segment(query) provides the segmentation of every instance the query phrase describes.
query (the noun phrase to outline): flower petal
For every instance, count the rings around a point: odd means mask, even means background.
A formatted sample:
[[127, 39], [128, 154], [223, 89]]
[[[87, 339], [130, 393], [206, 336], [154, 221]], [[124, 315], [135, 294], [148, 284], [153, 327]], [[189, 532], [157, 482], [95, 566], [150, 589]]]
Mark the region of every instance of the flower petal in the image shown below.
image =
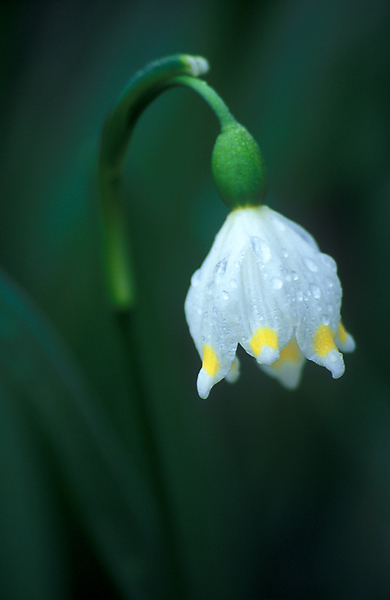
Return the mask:
[[314, 337], [313, 344], [314, 354], [310, 359], [318, 364], [325, 367], [331, 371], [333, 378], [338, 378], [343, 375], [345, 368], [342, 354], [338, 351], [334, 340], [335, 338], [335, 334], [329, 326], [322, 324], [317, 329]]
[[293, 337], [288, 344], [281, 350], [279, 359], [270, 366], [264, 365], [260, 365], [261, 369], [270, 376], [277, 379], [284, 387], [290, 390], [296, 389], [299, 385], [303, 368], [305, 362], [305, 358], [301, 352], [295, 339]]
[[353, 337], [346, 330], [343, 325], [341, 321], [340, 321], [335, 338], [335, 342], [338, 348], [343, 352], [353, 352], [355, 349], [355, 342]]

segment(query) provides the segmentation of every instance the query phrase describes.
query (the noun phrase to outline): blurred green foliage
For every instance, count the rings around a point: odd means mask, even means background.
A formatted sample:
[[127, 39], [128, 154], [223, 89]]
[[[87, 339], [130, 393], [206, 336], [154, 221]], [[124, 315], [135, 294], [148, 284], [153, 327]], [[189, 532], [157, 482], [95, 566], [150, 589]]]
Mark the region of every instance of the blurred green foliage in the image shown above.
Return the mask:
[[[114, 598], [169, 598], [164, 516], [159, 507], [150, 470], [148, 441], [139, 425], [139, 381], [141, 377], [164, 486], [186, 599], [343, 598], [381, 599], [390, 597], [390, 395], [387, 342], [390, 336], [389, 300], [390, 148], [390, 4], [385, 0], [189, 1], [16, 1], [0, 5], [1, 126], [0, 289], [0, 593], [3, 599]], [[264, 376], [247, 356], [242, 356], [242, 377], [236, 385], [218, 384], [206, 403], [198, 400], [195, 384], [199, 361], [184, 319], [183, 304], [191, 275], [203, 260], [227, 212], [211, 184], [210, 157], [219, 126], [209, 108], [188, 90], [171, 90], [156, 101], [142, 117], [131, 144], [126, 163], [126, 204], [139, 296], [134, 316], [133, 363], [129, 359], [106, 294], [102, 269], [96, 175], [97, 141], [105, 113], [132, 74], [150, 60], [177, 52], [206, 56], [212, 67], [207, 79], [260, 144], [268, 169], [270, 205], [310, 230], [323, 250], [336, 258], [344, 290], [343, 319], [358, 343], [355, 354], [346, 357], [346, 374], [337, 382], [315, 364], [307, 364], [299, 391], [290, 394]]]

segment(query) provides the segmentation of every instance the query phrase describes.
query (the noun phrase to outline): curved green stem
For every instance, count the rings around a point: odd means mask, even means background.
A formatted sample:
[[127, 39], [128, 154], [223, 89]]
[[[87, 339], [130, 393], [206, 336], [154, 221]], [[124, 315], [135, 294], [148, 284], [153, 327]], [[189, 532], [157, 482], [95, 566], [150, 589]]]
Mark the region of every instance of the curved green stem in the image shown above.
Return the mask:
[[135, 302], [135, 288], [130, 256], [130, 251], [122, 206], [121, 189], [123, 164], [127, 148], [137, 122], [145, 108], [160, 94], [171, 87], [184, 86], [191, 88], [203, 97], [213, 110], [220, 121], [222, 130], [235, 121], [223, 101], [207, 83], [195, 78], [208, 71], [208, 63], [204, 58], [185, 55], [175, 55], [149, 64], [145, 69], [136, 74], [120, 96], [105, 120], [101, 134], [99, 157], [99, 181], [103, 227], [104, 253], [109, 292], [114, 307], [120, 310], [128, 310]]
[[175, 55], [151, 63], [133, 77], [106, 117], [101, 133], [99, 155], [99, 179], [103, 232], [104, 254], [109, 292], [114, 307], [125, 310], [131, 307], [135, 298], [135, 289], [130, 258], [130, 251], [122, 206], [121, 189], [122, 171], [125, 154], [137, 121], [143, 111], [167, 86], [167, 82], [176, 76], [186, 74], [194, 77], [206, 72], [209, 68], [206, 59], [184, 55]]
[[227, 127], [238, 124], [237, 122], [220, 96], [216, 93], [214, 89], [208, 85], [205, 81], [186, 76], [180, 76], [173, 78], [170, 82], [170, 86], [183, 86], [191, 88], [199, 94], [209, 105], [214, 112], [220, 122], [221, 130], [224, 131]]

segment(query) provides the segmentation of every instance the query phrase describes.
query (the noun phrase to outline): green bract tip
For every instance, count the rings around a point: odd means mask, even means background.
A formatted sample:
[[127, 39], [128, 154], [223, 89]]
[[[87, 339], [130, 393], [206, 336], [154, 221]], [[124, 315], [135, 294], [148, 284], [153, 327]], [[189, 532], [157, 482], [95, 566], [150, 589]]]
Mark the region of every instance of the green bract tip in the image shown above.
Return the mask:
[[267, 181], [265, 168], [258, 144], [247, 130], [241, 125], [237, 123], [232, 123], [223, 129], [217, 138], [212, 155], [212, 170], [216, 187], [219, 194], [224, 203], [231, 209], [247, 206], [256, 206], [262, 204], [267, 192]]

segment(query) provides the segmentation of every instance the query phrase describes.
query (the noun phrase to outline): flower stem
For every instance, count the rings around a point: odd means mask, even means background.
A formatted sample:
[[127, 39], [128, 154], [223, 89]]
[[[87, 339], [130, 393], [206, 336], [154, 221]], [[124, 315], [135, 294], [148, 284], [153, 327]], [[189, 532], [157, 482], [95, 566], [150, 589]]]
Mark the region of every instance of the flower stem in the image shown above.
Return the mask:
[[198, 75], [208, 72], [208, 63], [204, 58], [185, 55], [175, 55], [152, 63], [135, 75], [118, 99], [106, 118], [102, 129], [99, 156], [99, 179], [105, 260], [108, 288], [113, 305], [120, 310], [131, 307], [135, 300], [135, 287], [130, 257], [130, 249], [123, 214], [121, 194], [122, 172], [126, 151], [138, 119], [149, 104], [161, 93], [173, 87], [184, 86], [193, 89], [208, 103], [220, 121], [222, 132], [237, 123], [225, 104], [215, 91], [202, 80], [197, 79]]
[[122, 171], [126, 151], [138, 119], [147, 106], [161, 93], [170, 87], [168, 84], [175, 76], [187, 74], [193, 78], [208, 71], [208, 63], [204, 58], [185, 55], [175, 55], [151, 63], [133, 77], [106, 117], [101, 133], [99, 155], [99, 181], [103, 232], [104, 254], [108, 287], [112, 303], [117, 309], [131, 308], [135, 299], [135, 289], [130, 258], [130, 251], [123, 213], [121, 193]]
[[190, 88], [197, 92], [209, 105], [212, 109], [220, 122], [222, 132], [228, 127], [232, 125], [237, 125], [237, 122], [220, 96], [203, 80], [196, 79], [188, 76], [179, 76], [174, 78], [170, 82], [170, 86], [185, 86]]

